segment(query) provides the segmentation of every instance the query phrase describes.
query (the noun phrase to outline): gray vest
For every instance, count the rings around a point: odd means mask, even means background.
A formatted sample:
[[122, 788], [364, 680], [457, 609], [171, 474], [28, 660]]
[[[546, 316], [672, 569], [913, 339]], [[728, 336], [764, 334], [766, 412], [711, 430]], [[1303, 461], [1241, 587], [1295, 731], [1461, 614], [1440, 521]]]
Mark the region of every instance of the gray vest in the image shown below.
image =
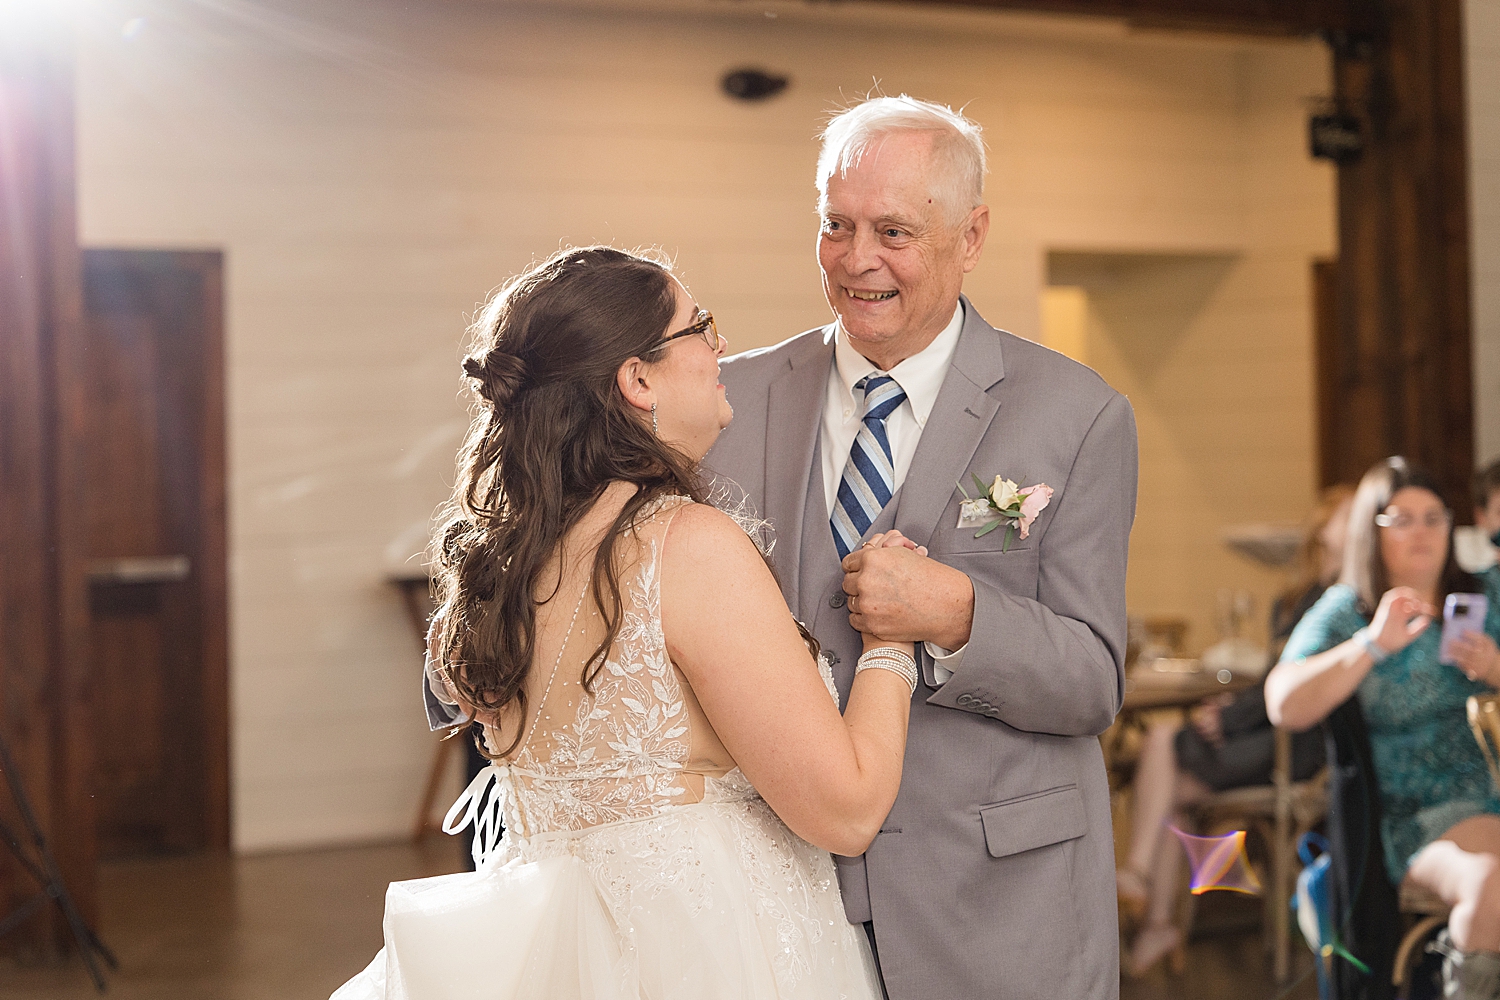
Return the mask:
[[[847, 703], [863, 639], [849, 624], [846, 597], [842, 587], [844, 577], [827, 510], [822, 469], [820, 434], [814, 453], [804, 511], [799, 566], [787, 568], [787, 572], [798, 572], [799, 617], [833, 658], [833, 672], [841, 706]], [[871, 917], [864, 858], [835, 857], [842, 894], [851, 921], [868, 921]], [[902, 492], [899, 488], [866, 533], [866, 538], [893, 528]], [[918, 697], [926, 697], [920, 686]]]

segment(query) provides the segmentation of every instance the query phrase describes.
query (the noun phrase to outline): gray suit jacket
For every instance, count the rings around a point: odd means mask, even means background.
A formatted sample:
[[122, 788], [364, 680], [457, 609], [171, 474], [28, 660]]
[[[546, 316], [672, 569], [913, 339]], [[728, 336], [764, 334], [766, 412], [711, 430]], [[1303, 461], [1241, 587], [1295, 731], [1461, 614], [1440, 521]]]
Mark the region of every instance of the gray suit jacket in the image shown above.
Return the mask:
[[[1106, 998], [1118, 996], [1118, 948], [1110, 803], [1099, 740], [1121, 706], [1126, 639], [1125, 570], [1136, 496], [1137, 450], [1133, 413], [1127, 401], [1089, 369], [1047, 349], [989, 326], [965, 299], [966, 318], [955, 354], [902, 487], [870, 532], [893, 526], [972, 579], [975, 596], [972, 634], [959, 670], [939, 688], [927, 661], [914, 700], [902, 785], [893, 809], [863, 858], [836, 858], [847, 913], [852, 922], [872, 921], [890, 1000], [966, 998]], [[711, 473], [736, 482], [777, 533], [773, 556], [789, 605], [834, 656], [837, 686], [846, 699], [861, 645], [844, 608], [842, 576], [827, 517], [819, 452], [820, 420], [833, 353], [832, 326], [723, 362], [722, 374], [736, 417], [704, 461]], [[960, 480], [973, 496], [971, 474], [1050, 484], [1056, 493], [1023, 542], [1000, 529], [975, 539], [975, 528], [957, 528]]]

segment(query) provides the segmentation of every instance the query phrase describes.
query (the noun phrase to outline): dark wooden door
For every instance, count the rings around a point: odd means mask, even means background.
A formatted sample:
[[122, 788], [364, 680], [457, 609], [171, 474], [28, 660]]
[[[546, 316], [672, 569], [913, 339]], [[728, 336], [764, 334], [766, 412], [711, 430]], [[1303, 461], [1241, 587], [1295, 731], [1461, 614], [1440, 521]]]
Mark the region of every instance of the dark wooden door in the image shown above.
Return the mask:
[[223, 381], [222, 376], [222, 257], [214, 252], [88, 250], [84, 252], [85, 323], [87, 331], [87, 524], [95, 723], [95, 801], [100, 857], [188, 851], [228, 845], [228, 792]]

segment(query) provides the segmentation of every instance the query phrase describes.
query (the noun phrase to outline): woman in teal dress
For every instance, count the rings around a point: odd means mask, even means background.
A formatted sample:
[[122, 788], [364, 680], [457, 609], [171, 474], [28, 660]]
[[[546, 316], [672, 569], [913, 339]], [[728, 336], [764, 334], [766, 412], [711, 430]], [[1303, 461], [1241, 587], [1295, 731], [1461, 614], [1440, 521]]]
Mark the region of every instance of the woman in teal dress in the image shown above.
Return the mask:
[[[1452, 516], [1433, 479], [1397, 457], [1378, 463], [1362, 479], [1352, 506], [1342, 576], [1299, 622], [1264, 687], [1271, 721], [1299, 732], [1316, 725], [1356, 693], [1368, 727], [1380, 798], [1386, 867], [1395, 885], [1407, 879], [1452, 905], [1448, 931], [1459, 956], [1454, 974], [1465, 998], [1500, 998], [1500, 796], [1464, 717], [1467, 697], [1500, 688], [1500, 568], [1475, 577], [1463, 572], [1452, 559]], [[1483, 631], [1453, 645], [1452, 663], [1439, 662], [1441, 607], [1448, 593], [1486, 593], [1490, 605]]]

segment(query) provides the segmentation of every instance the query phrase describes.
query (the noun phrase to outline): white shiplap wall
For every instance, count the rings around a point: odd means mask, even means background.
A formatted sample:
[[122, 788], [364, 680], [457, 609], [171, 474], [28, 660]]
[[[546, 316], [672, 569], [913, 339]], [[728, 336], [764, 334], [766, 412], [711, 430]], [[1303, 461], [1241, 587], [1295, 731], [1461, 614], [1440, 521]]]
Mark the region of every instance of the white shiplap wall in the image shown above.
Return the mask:
[[[966, 106], [989, 130], [994, 230], [967, 290], [992, 322], [1035, 337], [1048, 250], [1224, 251], [1238, 255], [1233, 280], [1198, 321], [1243, 345], [1271, 332], [1275, 353], [1253, 372], [1266, 390], [1235, 413], [1248, 426], [1219, 450], [1275, 455], [1274, 476], [1237, 475], [1155, 565], [1194, 584], [1142, 590], [1149, 601], [1212, 600], [1213, 573], [1242, 570], [1199, 560], [1220, 526], [1313, 488], [1306, 261], [1332, 249], [1332, 196], [1326, 170], [1302, 156], [1302, 96], [1326, 90], [1326, 58], [1316, 44], [1129, 33], [1110, 23], [857, 5], [679, 3], [656, 11], [460, 2], [169, 0], [99, 0], [80, 46], [80, 228], [88, 246], [217, 247], [226, 250], [235, 842], [242, 851], [395, 836], [408, 828], [432, 744], [418, 710], [415, 643], [383, 574], [423, 546], [428, 516], [445, 495], [464, 418], [456, 364], [465, 317], [506, 276], [567, 241], [664, 245], [737, 349], [770, 343], [825, 320], [813, 252], [813, 135], [827, 108], [881, 86]], [[791, 73], [792, 89], [766, 104], [735, 104], [715, 89], [722, 72], [749, 63]]]

